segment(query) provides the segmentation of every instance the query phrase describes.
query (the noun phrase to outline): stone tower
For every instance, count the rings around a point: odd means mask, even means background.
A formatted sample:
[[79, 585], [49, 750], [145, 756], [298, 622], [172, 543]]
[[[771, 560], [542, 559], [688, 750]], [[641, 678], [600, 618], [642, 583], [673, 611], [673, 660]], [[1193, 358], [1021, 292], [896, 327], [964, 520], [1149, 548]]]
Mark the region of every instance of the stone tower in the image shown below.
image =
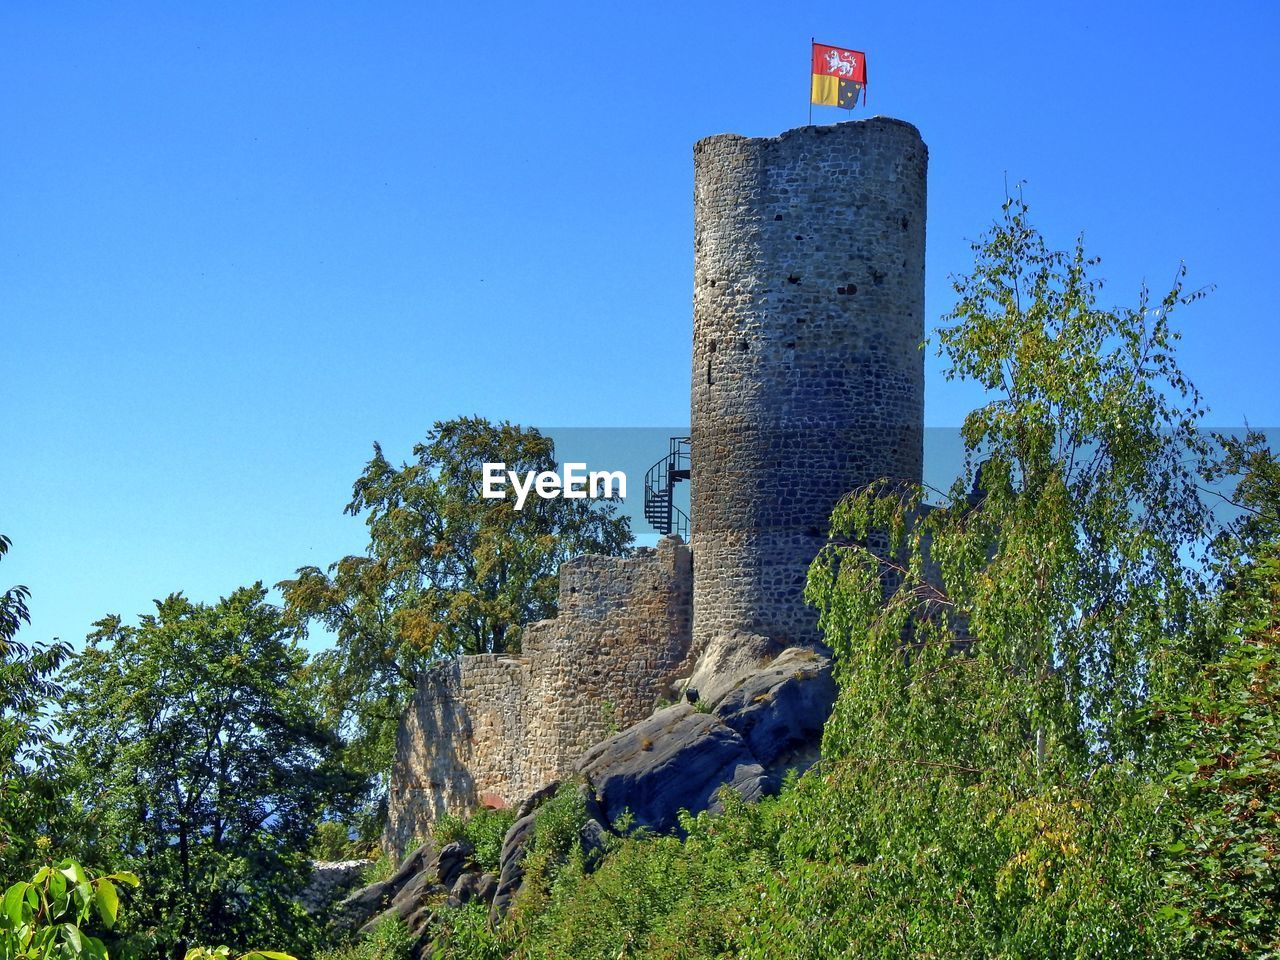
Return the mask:
[[803, 127], [766, 140], [719, 134], [695, 145], [695, 254], [691, 456], [695, 650], [725, 631], [741, 629], [797, 644], [817, 640], [816, 613], [802, 601], [806, 570], [825, 538], [830, 511], [843, 494], [880, 477], [921, 479], [923, 441], [923, 318], [927, 148], [913, 125], [884, 117], [823, 127]]

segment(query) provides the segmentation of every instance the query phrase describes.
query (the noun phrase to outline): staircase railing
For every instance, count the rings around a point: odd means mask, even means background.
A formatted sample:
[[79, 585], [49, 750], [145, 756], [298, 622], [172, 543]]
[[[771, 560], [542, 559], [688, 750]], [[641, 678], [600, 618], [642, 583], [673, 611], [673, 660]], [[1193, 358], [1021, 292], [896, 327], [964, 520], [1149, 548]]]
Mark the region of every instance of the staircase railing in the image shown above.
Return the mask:
[[674, 502], [674, 485], [682, 480], [690, 479], [689, 437], [672, 437], [667, 455], [654, 464], [646, 473], [644, 493], [644, 512], [646, 520], [662, 535], [676, 534], [687, 541], [689, 534], [689, 517]]

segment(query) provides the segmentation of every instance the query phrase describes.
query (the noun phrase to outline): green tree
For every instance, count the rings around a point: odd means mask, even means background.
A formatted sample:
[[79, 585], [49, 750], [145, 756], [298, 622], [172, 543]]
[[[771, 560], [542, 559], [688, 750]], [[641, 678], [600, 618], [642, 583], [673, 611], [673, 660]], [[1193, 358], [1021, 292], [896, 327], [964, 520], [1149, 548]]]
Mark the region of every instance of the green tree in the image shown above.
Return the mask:
[[[906, 668], [912, 678], [966, 670], [971, 661], [988, 665], [1004, 687], [1000, 709], [1022, 713], [1015, 725], [1034, 734], [1040, 758], [1054, 745], [1094, 762], [1138, 755], [1144, 734], [1143, 711], [1153, 693], [1175, 688], [1204, 654], [1203, 636], [1196, 626], [1208, 584], [1191, 557], [1203, 553], [1212, 536], [1212, 518], [1200, 496], [1199, 481], [1210, 449], [1196, 427], [1204, 412], [1199, 396], [1175, 362], [1170, 314], [1203, 294], [1184, 292], [1182, 270], [1165, 296], [1154, 304], [1144, 288], [1135, 307], [1112, 310], [1097, 305], [1100, 284], [1079, 241], [1072, 252], [1052, 251], [1030, 223], [1021, 200], [1008, 200], [1003, 218], [979, 244], [973, 273], [953, 280], [959, 300], [939, 332], [940, 351], [949, 361], [947, 377], [974, 380], [989, 391], [989, 401], [966, 417], [962, 427], [968, 467], [936, 509], [922, 508], [922, 492], [877, 484], [842, 501], [832, 520], [837, 540], [823, 551], [811, 575], [810, 597], [819, 605], [828, 637], [842, 650], [844, 676], [899, 687], [905, 634], [911, 634]], [[829, 742], [838, 751], [857, 725], [838, 724]], [[862, 547], [874, 530], [890, 539], [887, 552]], [[960, 642], [969, 656], [951, 656]], [[857, 697], [869, 709], [876, 696]]]
[[963, 421], [967, 471], [933, 508], [923, 506], [924, 492], [882, 482], [848, 497], [833, 514], [833, 537], [810, 571], [808, 595], [818, 606], [826, 641], [836, 650], [840, 697], [825, 733], [824, 753], [843, 795], [832, 822], [846, 821], [847, 856], [878, 878], [861, 929], [896, 939], [920, 954], [1101, 957], [1158, 953], [1162, 928], [1159, 882], [1145, 854], [1159, 834], [1148, 708], [1186, 683], [1206, 653], [1204, 576], [1190, 559], [1211, 539], [1210, 516], [1200, 497], [1198, 469], [1209, 451], [1198, 432], [1201, 400], [1175, 362], [1171, 312], [1200, 295], [1183, 291], [1181, 271], [1165, 296], [1153, 303], [1144, 290], [1133, 308], [1109, 309], [1098, 304], [1099, 282], [1079, 241], [1071, 252], [1053, 251], [1029, 222], [1023, 202], [1009, 200], [1003, 217], [977, 245], [973, 271], [954, 280], [958, 300], [938, 338], [950, 376], [977, 381], [990, 399]]
[[[60, 751], [52, 711], [62, 693], [55, 676], [71, 651], [67, 643], [25, 644], [16, 638], [21, 627], [30, 622], [28, 589], [20, 584], [0, 593], [0, 878], [9, 877], [35, 863], [37, 838], [59, 833], [59, 825], [65, 822], [65, 807], [61, 800], [55, 761]], [[0, 559], [6, 554], [12, 542], [0, 534]]]
[[307, 847], [325, 810], [347, 808], [364, 786], [336, 766], [339, 745], [300, 686], [307, 660], [260, 585], [240, 589], [213, 605], [196, 604], [179, 594], [170, 595], [132, 627], [115, 615], [99, 621], [86, 649], [68, 671], [67, 728], [78, 755], [76, 775], [93, 815], [95, 858], [147, 876], [147, 893], [129, 922], [132, 931], [145, 931], [154, 948], [177, 958], [194, 942], [219, 942], [246, 949], [268, 929], [275, 938], [301, 941], [309, 923], [291, 896], [308, 877]]
[[1167, 901], [1164, 909], [1182, 935], [1185, 954], [1207, 958], [1280, 955], [1280, 741], [1280, 507], [1280, 466], [1261, 434], [1252, 431], [1244, 437], [1221, 437], [1224, 455], [1212, 478], [1239, 477], [1231, 501], [1242, 511], [1217, 544], [1225, 580], [1218, 611], [1220, 653], [1180, 695], [1157, 703], [1155, 728], [1166, 737], [1168, 841], [1160, 850]]
[[559, 564], [583, 553], [618, 555], [626, 552], [632, 539], [628, 519], [617, 515], [616, 504], [586, 499], [529, 499], [519, 512], [510, 500], [482, 499], [482, 464], [501, 461], [513, 472], [556, 470], [554, 442], [536, 430], [472, 417], [436, 423], [424, 441], [413, 448], [413, 460], [395, 468], [378, 447], [355, 484], [346, 513], [365, 517], [370, 539], [364, 555], [344, 557], [323, 570], [312, 566], [299, 569], [296, 578], [280, 583], [289, 613], [304, 622], [321, 624], [336, 636], [336, 648], [322, 658], [329, 709], [355, 743], [355, 762], [373, 774], [390, 769], [396, 724], [422, 668], [453, 655], [518, 650], [523, 626], [556, 613]]
[[106, 960], [109, 954], [103, 941], [81, 929], [90, 924], [99, 924], [107, 931], [115, 925], [119, 906], [118, 886], [137, 887], [138, 879], [127, 871], [96, 878], [73, 860], [63, 860], [57, 864], [41, 866], [28, 881], [19, 881], [6, 887], [0, 902], [0, 956], [8, 960], [53, 960], [57, 958], [85, 958], [89, 960]]

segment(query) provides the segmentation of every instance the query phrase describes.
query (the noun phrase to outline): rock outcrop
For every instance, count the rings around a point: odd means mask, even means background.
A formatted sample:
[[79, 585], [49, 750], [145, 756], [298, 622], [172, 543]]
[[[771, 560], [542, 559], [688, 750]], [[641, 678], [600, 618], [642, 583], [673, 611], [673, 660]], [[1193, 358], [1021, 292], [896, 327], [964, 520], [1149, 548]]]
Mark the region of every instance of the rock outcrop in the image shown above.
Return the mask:
[[836, 691], [829, 657], [805, 648], [790, 648], [766, 665], [739, 674], [731, 685], [704, 681], [704, 687], [720, 692], [718, 698], [670, 706], [587, 751], [576, 770], [593, 791], [610, 825], [627, 813], [632, 824], [660, 833], [675, 830], [679, 811], [718, 810], [718, 792], [726, 786], [750, 801], [775, 791], [787, 769], [805, 769], [817, 759], [823, 725], [834, 703]]
[[312, 875], [307, 885], [298, 896], [298, 901], [309, 914], [317, 915], [327, 910], [342, 897], [358, 885], [363, 871], [373, 862], [367, 858], [343, 861], [312, 861]]
[[[685, 686], [690, 692], [698, 682], [698, 695], [662, 709], [584, 752], [575, 767], [584, 814], [578, 838], [590, 868], [605, 854], [611, 834], [621, 823], [659, 833], [678, 832], [681, 810], [695, 814], [720, 808], [720, 791], [727, 788], [752, 801], [777, 790], [788, 769], [803, 770], [817, 760], [822, 730], [837, 695], [828, 654], [799, 646], [775, 653], [768, 640], [734, 634], [709, 648]], [[392, 877], [349, 896], [335, 911], [335, 933], [368, 933], [388, 915], [404, 920], [416, 938], [415, 956], [429, 956], [434, 940], [432, 919], [439, 904], [457, 906], [477, 900], [489, 905], [491, 922], [498, 923], [516, 898], [524, 880], [524, 860], [536, 828], [539, 809], [562, 785], [553, 780], [523, 800], [505, 837], [497, 873], [485, 873], [474, 862], [467, 844], [454, 842], [437, 850], [427, 844], [409, 856]]]

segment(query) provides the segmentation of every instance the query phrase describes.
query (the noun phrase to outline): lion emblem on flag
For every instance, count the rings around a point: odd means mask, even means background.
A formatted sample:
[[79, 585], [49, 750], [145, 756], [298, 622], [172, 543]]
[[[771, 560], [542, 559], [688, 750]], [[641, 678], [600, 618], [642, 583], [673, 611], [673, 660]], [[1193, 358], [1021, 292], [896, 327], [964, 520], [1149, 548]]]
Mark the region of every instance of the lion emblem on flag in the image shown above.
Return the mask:
[[827, 67], [830, 74], [842, 77], [849, 77], [854, 75], [857, 66], [857, 62], [853, 54], [832, 49], [827, 52]]

